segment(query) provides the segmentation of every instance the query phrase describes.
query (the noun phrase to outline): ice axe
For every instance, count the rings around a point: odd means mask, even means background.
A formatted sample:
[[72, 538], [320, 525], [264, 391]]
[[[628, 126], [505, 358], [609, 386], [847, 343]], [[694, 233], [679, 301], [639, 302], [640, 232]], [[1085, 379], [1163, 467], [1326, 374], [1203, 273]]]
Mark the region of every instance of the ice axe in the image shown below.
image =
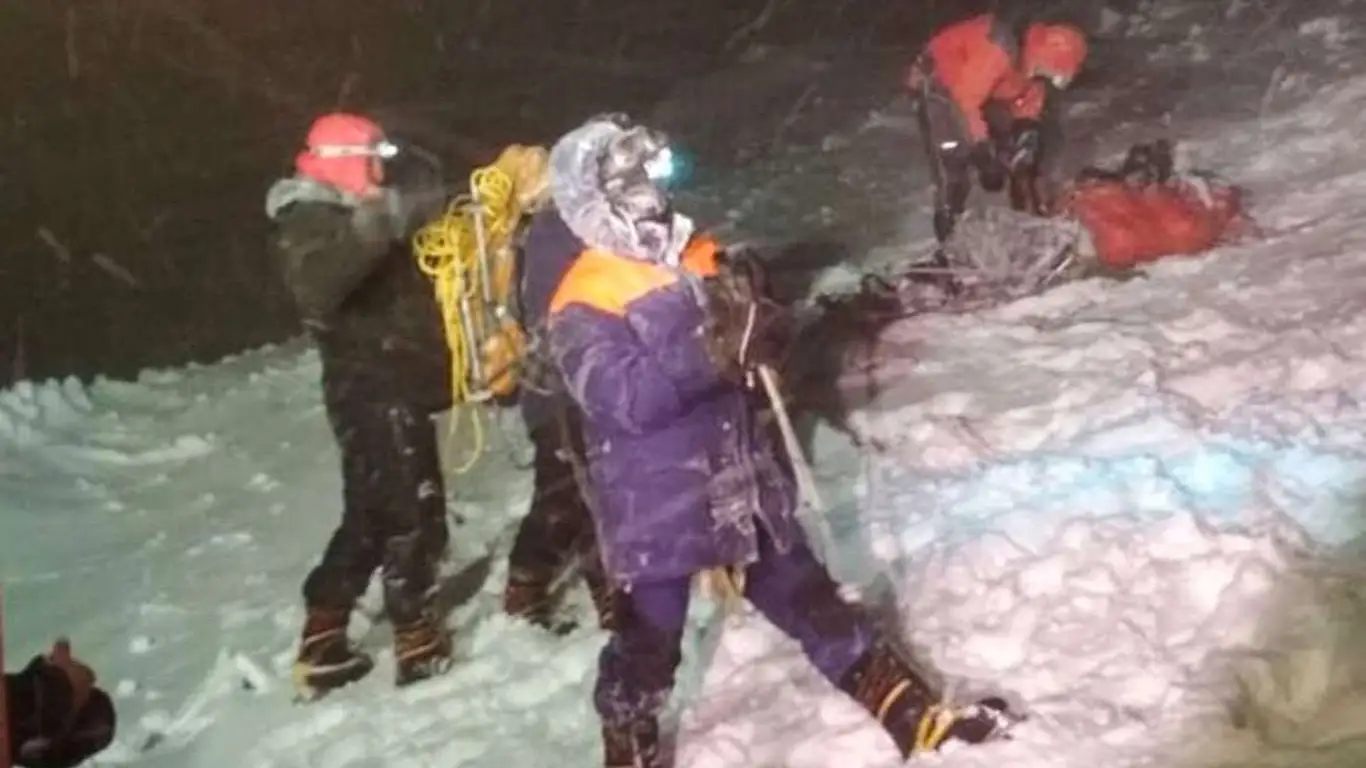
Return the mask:
[[[825, 517], [826, 508], [815, 483], [811, 467], [797, 437], [782, 395], [777, 374], [769, 364], [759, 364], [754, 370], [774, 411], [787, 455], [794, 473], [800, 497], [798, 512], [805, 510], [805, 528], [820, 560], [828, 566], [830, 553], [834, 550], [833, 537]], [[744, 599], [744, 569], [721, 566], [698, 574], [701, 590], [719, 604], [724, 614], [735, 615]]]

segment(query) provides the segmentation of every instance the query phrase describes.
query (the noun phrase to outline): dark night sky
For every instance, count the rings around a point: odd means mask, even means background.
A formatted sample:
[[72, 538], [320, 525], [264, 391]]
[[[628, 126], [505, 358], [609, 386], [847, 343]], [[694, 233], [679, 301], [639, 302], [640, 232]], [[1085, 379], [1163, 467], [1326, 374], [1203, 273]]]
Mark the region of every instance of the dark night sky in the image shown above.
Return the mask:
[[[725, 51], [727, 39], [765, 6], [761, 0], [660, 0], [653, 2], [506, 0], [295, 0], [18, 0], [0, 9], [0, 66], [10, 118], [0, 128], [0, 201], [0, 385], [19, 378], [104, 374], [127, 378], [143, 368], [207, 360], [297, 333], [296, 319], [263, 252], [262, 192], [286, 167], [310, 115], [338, 106], [380, 110], [439, 152], [457, 173], [510, 140], [548, 141], [587, 114], [605, 109], [645, 110], [677, 81], [725, 66], [741, 46]], [[986, 2], [885, 2], [881, 0], [784, 0], [758, 39], [774, 45], [915, 46], [933, 20], [970, 12]]]

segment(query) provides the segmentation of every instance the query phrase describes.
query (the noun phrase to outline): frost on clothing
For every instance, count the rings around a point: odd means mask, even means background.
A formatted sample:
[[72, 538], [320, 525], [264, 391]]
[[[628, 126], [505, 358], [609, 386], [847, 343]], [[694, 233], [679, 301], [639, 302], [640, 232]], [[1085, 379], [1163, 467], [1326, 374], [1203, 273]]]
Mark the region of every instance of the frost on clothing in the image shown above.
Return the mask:
[[612, 605], [597, 555], [591, 516], [579, 487], [571, 457], [583, 456], [582, 421], [573, 402], [565, 395], [553, 365], [546, 358], [545, 324], [554, 292], [582, 250], [584, 245], [567, 227], [552, 205], [533, 214], [520, 247], [519, 298], [522, 325], [533, 340], [534, 372], [524, 373], [518, 398], [527, 431], [533, 445], [533, 495], [528, 513], [517, 533], [509, 557], [508, 585], [504, 594], [504, 606], [509, 614], [523, 616], [546, 627], [560, 628], [553, 618], [551, 588], [577, 555], [602, 625], [611, 624]]
[[450, 406], [450, 357], [432, 288], [415, 263], [399, 223], [354, 197], [326, 184], [300, 177], [278, 181], [267, 196], [267, 209], [275, 225], [271, 246], [318, 349], [321, 364], [323, 400], [340, 455], [343, 481], [343, 516], [320, 562], [305, 581], [303, 592], [308, 607], [344, 616], [364, 592], [375, 569], [382, 570], [388, 613], [398, 627], [421, 617], [426, 593], [434, 579], [436, 561], [446, 545], [445, 493], [431, 414]]
[[399, 399], [433, 412], [450, 408], [450, 355], [433, 289], [416, 264], [405, 240], [356, 199], [324, 184], [298, 177], [278, 180], [267, 196], [267, 211], [276, 226], [270, 245], [300, 314], [317, 343], [324, 370], [324, 388], [329, 398], [353, 398], [339, 389], [356, 390], [354, 399]]
[[545, 342], [545, 327], [553, 294], [585, 246], [569, 229], [553, 206], [548, 206], [532, 216], [521, 246], [521, 254], [519, 303], [522, 324], [532, 343], [535, 371], [526, 375], [531, 382], [520, 389], [518, 396], [523, 418], [529, 431], [533, 433], [555, 423], [557, 411], [565, 405], [560, 402], [562, 388], [555, 379], [557, 375], [542, 353]]
[[757, 522], [761, 521], [781, 553], [789, 551], [798, 534], [794, 516], [795, 493], [790, 476], [782, 469], [775, 444], [757, 422], [746, 392], [721, 378], [707, 353], [702, 335], [703, 310], [685, 280], [669, 267], [590, 250], [575, 263], [556, 296], [549, 329], [556, 362], [575, 400], [585, 412], [587, 442], [600, 543], [606, 568], [617, 581], [628, 582], [674, 578], [717, 566], [752, 563], [757, 554]]
[[587, 245], [623, 256], [676, 265], [693, 234], [694, 227], [691, 219], [676, 213], [668, 213], [663, 221], [639, 221], [625, 209], [626, 201], [610, 199], [603, 189], [600, 180], [599, 159], [607, 150], [611, 142], [625, 133], [624, 129], [609, 121], [592, 121], [563, 137], [551, 150], [551, 191], [555, 205], [568, 228]]
[[700, 277], [668, 265], [680, 263], [692, 229], [691, 221], [674, 215], [665, 238], [648, 237], [618, 209], [601, 188], [596, 158], [622, 129], [613, 123], [592, 122], [559, 141], [551, 152], [553, 196], [565, 223], [587, 247], [560, 283], [550, 306], [549, 337], [555, 363], [573, 399], [583, 411], [596, 524], [605, 567], [612, 579], [623, 583], [684, 577], [711, 567], [749, 563], [757, 557], [757, 521], [762, 520], [779, 552], [789, 552], [798, 533], [793, 516], [795, 497], [792, 481], [779, 464], [776, 446], [758, 428], [746, 392], [723, 380], [709, 357], [703, 336], [705, 314], [693, 282]]

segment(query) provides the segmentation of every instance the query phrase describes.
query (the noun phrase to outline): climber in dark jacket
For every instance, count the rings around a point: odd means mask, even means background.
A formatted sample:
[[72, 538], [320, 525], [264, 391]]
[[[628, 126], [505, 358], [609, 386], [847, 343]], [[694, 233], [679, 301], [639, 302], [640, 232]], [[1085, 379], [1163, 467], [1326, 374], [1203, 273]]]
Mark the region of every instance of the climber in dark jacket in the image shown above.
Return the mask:
[[108, 747], [115, 734], [116, 718], [112, 700], [106, 692], [95, 685], [97, 676], [88, 665], [73, 655], [69, 641], [59, 638], [47, 654], [37, 655], [20, 672], [4, 675], [4, 697], [0, 715], [7, 730], [10, 764], [24, 768], [72, 768]]
[[267, 196], [267, 214], [276, 224], [273, 247], [301, 315], [319, 350], [325, 408], [341, 455], [343, 482], [343, 517], [318, 563], [304, 582], [305, 619], [294, 673], [300, 696], [308, 699], [362, 678], [373, 668], [373, 659], [349, 642], [346, 632], [351, 612], [377, 569], [381, 572], [386, 613], [393, 626], [398, 686], [437, 675], [449, 666], [452, 646], [440, 619], [429, 613], [428, 600], [447, 541], [445, 490], [432, 416], [451, 407], [451, 359], [433, 289], [416, 264], [408, 242], [415, 230], [440, 211], [446, 196], [437, 179], [401, 186], [385, 176], [399, 150], [372, 119], [350, 114], [329, 114], [316, 120], [296, 161], [296, 175], [277, 181]]
[[[583, 461], [583, 443], [581, 414], [559, 384], [551, 364], [536, 365], [531, 360], [517, 397], [533, 448], [533, 496], [526, 523], [521, 526], [509, 556], [509, 575], [504, 597], [505, 611], [552, 630], [570, 629], [573, 625], [554, 621], [552, 586], [577, 557], [597, 611], [599, 625], [605, 628], [612, 623], [612, 601], [595, 543], [592, 519], [575, 472], [575, 461]], [[542, 338], [552, 296], [584, 247], [549, 203], [532, 216], [519, 251], [521, 325], [534, 341]]]

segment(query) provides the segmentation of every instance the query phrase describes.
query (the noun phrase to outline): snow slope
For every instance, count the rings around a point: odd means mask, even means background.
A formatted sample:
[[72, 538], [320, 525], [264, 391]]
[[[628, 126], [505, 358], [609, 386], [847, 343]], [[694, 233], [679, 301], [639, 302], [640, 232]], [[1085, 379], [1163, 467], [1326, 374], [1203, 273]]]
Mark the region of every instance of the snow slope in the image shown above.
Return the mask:
[[[1033, 713], [1013, 742], [925, 759], [945, 766], [1360, 765], [1366, 753], [1366, 652], [1350, 648], [1363, 611], [1362, 562], [1352, 554], [1366, 460], [1366, 251], [1357, 192], [1366, 182], [1358, 120], [1366, 95], [1355, 3], [1293, 3], [1283, 32], [1264, 26], [1257, 5], [1157, 6], [1111, 23], [1129, 36], [1098, 52], [1099, 72], [1071, 106], [1078, 132], [1069, 163], [1163, 131], [1185, 142], [1195, 159], [1251, 186], [1270, 239], [1155, 267], [1141, 281], [1076, 283], [996, 310], [899, 322], [882, 338], [879, 397], [855, 421], [886, 447], [864, 456], [823, 431], [815, 456], [838, 546], [831, 556], [835, 572], [903, 627], [907, 639], [963, 692], [1001, 688]], [[454, 614], [464, 660], [448, 677], [398, 693], [388, 683], [387, 629], [355, 626], [382, 659], [371, 679], [311, 707], [292, 707], [286, 690], [302, 578], [335, 522], [340, 480], [317, 390], [317, 357], [295, 344], [126, 383], [21, 385], [0, 394], [0, 577], [6, 585], [12, 664], [68, 631], [114, 693], [123, 719], [118, 741], [97, 763], [145, 766], [598, 766], [590, 692], [601, 634], [588, 628], [555, 640], [497, 614], [508, 535], [530, 492], [517, 422], [511, 418], [478, 471], [450, 479], [458, 585], [468, 593]], [[898, 762], [877, 728], [804, 665], [794, 646], [757, 618], [720, 622], [700, 600], [680, 679], [679, 768], [885, 768]], [[814, 237], [866, 228], [886, 244], [863, 257], [868, 266], [905, 260], [927, 237], [922, 180], [893, 106], [868, 119], [868, 63], [855, 86], [806, 115], [809, 140], [748, 163], [716, 189], [710, 208], [730, 212], [741, 231]], [[1097, 131], [1121, 103], [1134, 110], [1115, 130]]]

